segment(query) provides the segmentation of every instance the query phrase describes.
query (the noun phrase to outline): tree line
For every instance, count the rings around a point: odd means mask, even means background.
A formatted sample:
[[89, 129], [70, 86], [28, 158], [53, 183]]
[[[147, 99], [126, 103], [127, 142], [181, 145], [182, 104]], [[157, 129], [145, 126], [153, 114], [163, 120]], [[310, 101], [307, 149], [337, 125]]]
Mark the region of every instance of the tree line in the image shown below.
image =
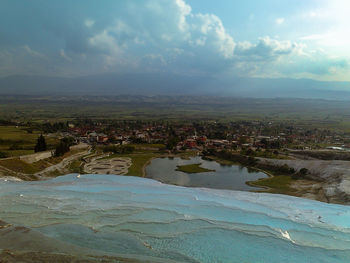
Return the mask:
[[[62, 138], [58, 144], [57, 144], [53, 153], [54, 156], [57, 157], [62, 156], [66, 153], [70, 151], [70, 148], [73, 144], [74, 146], [74, 139], [70, 137], [64, 137], [66, 138]], [[43, 135], [40, 135], [37, 140], [37, 142], [34, 148], [34, 151], [37, 152], [42, 152], [47, 150], [47, 146], [45, 138]]]

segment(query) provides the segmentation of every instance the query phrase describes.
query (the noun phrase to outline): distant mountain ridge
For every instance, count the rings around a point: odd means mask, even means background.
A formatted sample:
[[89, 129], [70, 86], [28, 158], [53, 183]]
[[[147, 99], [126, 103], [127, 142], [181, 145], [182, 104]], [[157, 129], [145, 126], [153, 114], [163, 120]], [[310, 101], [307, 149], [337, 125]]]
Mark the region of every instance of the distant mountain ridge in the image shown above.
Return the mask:
[[287, 79], [241, 78], [234, 77], [227, 79], [222, 79], [204, 76], [195, 76], [193, 77], [180, 75], [159, 73], [146, 73], [142, 74], [108, 74], [73, 78], [17, 75], [0, 78], [0, 94], [27, 95], [43, 95], [80, 96], [112, 96], [125, 94], [134, 95], [174, 95], [221, 96], [230, 96], [264, 98], [272, 98], [279, 97], [330, 99], [350, 99], [350, 82], [335, 82], [317, 81], [309, 79]]

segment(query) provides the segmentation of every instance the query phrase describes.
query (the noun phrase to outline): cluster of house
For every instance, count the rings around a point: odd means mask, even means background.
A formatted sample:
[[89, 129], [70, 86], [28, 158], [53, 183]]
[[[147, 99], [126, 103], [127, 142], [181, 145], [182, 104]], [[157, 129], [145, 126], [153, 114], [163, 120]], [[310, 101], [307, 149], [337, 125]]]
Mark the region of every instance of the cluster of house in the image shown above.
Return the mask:
[[93, 129], [81, 128], [70, 128], [69, 133], [76, 138], [81, 142], [92, 144], [92, 143], [103, 144], [115, 143], [122, 144], [128, 144], [135, 140], [139, 140], [140, 142], [151, 143], [155, 143], [161, 141], [166, 141], [167, 137], [166, 135], [159, 133], [147, 131], [137, 131], [139, 130], [131, 131], [112, 131], [107, 134], [101, 132], [97, 132]]
[[254, 149], [271, 147], [272, 148], [279, 148], [289, 144], [300, 145], [305, 149], [309, 148], [311, 144], [324, 143], [335, 145], [343, 145], [346, 135], [317, 129], [310, 130], [298, 127], [292, 127], [278, 125], [274, 126], [270, 123], [266, 124], [259, 122], [244, 122], [246, 123], [232, 124], [228, 125], [204, 124], [199, 125], [179, 124], [172, 125], [166, 124], [141, 124], [137, 128], [126, 125], [116, 128], [106, 125], [101, 125], [89, 127], [79, 126], [70, 126], [68, 133], [81, 142], [93, 144], [107, 144], [112, 143], [117, 144], [125, 144], [138, 142], [143, 143], [160, 143], [167, 144], [169, 139], [175, 137], [179, 139], [177, 145], [175, 146], [177, 150], [191, 149], [200, 150], [207, 148], [237, 149], [250, 147]]

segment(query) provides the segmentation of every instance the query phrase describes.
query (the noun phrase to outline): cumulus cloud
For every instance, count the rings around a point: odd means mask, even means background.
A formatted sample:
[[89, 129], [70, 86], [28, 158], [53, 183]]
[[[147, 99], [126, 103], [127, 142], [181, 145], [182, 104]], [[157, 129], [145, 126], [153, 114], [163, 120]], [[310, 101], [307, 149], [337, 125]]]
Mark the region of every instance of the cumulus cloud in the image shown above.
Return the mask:
[[[164, 1], [148, 0], [146, 1], [139, 1], [137, 5], [125, 5], [122, 12], [116, 16], [116, 20], [106, 27], [97, 32], [88, 39], [88, 43], [91, 47], [98, 48], [102, 51], [116, 53], [114, 50], [120, 48], [124, 50], [138, 50], [138, 48], [153, 50], [176, 48], [186, 48], [187, 52], [198, 53], [200, 46], [208, 52], [227, 58], [232, 57], [235, 44], [233, 39], [226, 31], [221, 21], [217, 16], [210, 14], [195, 14], [191, 12], [191, 7], [182, 0], [170, 0]], [[138, 14], [136, 18], [130, 19], [130, 13]]]
[[281, 41], [274, 39], [269, 38], [271, 37], [264, 37], [259, 39], [258, 43], [254, 44], [248, 42], [244, 42], [238, 43], [237, 47], [235, 51], [235, 54], [241, 57], [248, 57], [254, 60], [268, 60], [275, 59], [281, 56], [288, 55], [300, 50], [301, 46], [297, 43], [293, 43], [290, 41]]
[[[212, 14], [193, 13], [191, 7], [182, 0], [141, 0], [136, 3], [128, 1], [113, 1], [113, 18], [107, 15], [108, 19], [102, 21], [95, 17], [84, 18], [82, 23], [83, 27], [79, 28], [79, 23], [73, 28], [63, 25], [66, 30], [59, 30], [52, 26], [47, 27], [65, 43], [63, 49], [66, 53], [83, 54], [90, 56], [101, 56], [106, 65], [101, 65], [103, 69], [107, 64], [109, 69], [113, 70], [113, 61], [118, 63], [122, 60], [129, 61], [133, 69], [139, 61], [142, 68], [145, 64], [145, 60], [150, 59], [148, 65], [155, 65], [157, 61], [161, 64], [157, 66], [167, 67], [171, 70], [178, 71], [186, 71], [191, 70], [199, 72], [218, 71], [227, 65], [227, 60], [232, 59], [234, 55], [235, 42], [232, 36], [226, 32], [225, 28], [220, 18]], [[154, 59], [155, 55], [162, 59]]]
[[[280, 71], [277, 63], [289, 63], [291, 56], [309, 59], [302, 44], [290, 41], [263, 37], [254, 42], [236, 42], [232, 34], [229, 34], [221, 19], [214, 14], [196, 12], [183, 0], [140, 0], [136, 1], [118, 0], [108, 0], [98, 3], [93, 0], [69, 0], [53, 1], [49, 6], [45, 0], [25, 1], [19, 13], [9, 12], [15, 8], [14, 1], [6, 0], [3, 9], [13, 15], [0, 17], [0, 23], [9, 24], [14, 19], [21, 22], [13, 23], [12, 29], [4, 27], [0, 32], [0, 57], [7, 59], [0, 62], [0, 74], [7, 74], [13, 70], [13, 74], [23, 72], [27, 69], [44, 74], [70, 74], [83, 75], [110, 72], [128, 72], [157, 70], [187, 74], [217, 74], [234, 70], [237, 74], [255, 76], [263, 73], [270, 74]], [[334, 62], [329, 69], [340, 68], [340, 64]], [[285, 23], [282, 17], [275, 20], [276, 24]], [[312, 67], [303, 70], [315, 71]], [[23, 27], [24, 23], [28, 24], [25, 31]], [[13, 38], [13, 32], [19, 33]], [[266, 73], [267, 68], [271, 73]], [[6, 47], [11, 46], [11, 50]]]
[[189, 23], [189, 34], [193, 37], [189, 41], [190, 44], [197, 46], [206, 46], [209, 50], [213, 50], [225, 58], [232, 58], [234, 52], [235, 44], [233, 39], [226, 31], [221, 20], [217, 16], [209, 14], [197, 14], [191, 16]]

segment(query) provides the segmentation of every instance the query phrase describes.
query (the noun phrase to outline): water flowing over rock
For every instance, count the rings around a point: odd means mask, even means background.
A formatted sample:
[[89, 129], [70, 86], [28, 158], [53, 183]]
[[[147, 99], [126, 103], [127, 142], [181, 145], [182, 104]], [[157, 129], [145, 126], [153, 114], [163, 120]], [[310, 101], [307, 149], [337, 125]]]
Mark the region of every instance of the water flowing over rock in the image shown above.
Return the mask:
[[[68, 175], [47, 181], [31, 182], [22, 182], [4, 181], [0, 182], [0, 219], [7, 222], [0, 231], [0, 241], [5, 238], [7, 224], [25, 227], [50, 240], [55, 240], [62, 246], [71, 245], [75, 252], [81, 248], [81, 254], [88, 252], [101, 255], [130, 257], [139, 259], [146, 258], [151, 262], [265, 262], [273, 263], [288, 262], [350, 262], [350, 206], [334, 205], [294, 197], [259, 193], [199, 188], [189, 188], [167, 185], [149, 179], [109, 175]], [[26, 250], [25, 244], [16, 247], [14, 241], [12, 248], [6, 248], [6, 242], [0, 242], [1, 249]], [[21, 235], [17, 234], [8, 236], [20, 240]], [[21, 231], [24, 236], [27, 231]]]

